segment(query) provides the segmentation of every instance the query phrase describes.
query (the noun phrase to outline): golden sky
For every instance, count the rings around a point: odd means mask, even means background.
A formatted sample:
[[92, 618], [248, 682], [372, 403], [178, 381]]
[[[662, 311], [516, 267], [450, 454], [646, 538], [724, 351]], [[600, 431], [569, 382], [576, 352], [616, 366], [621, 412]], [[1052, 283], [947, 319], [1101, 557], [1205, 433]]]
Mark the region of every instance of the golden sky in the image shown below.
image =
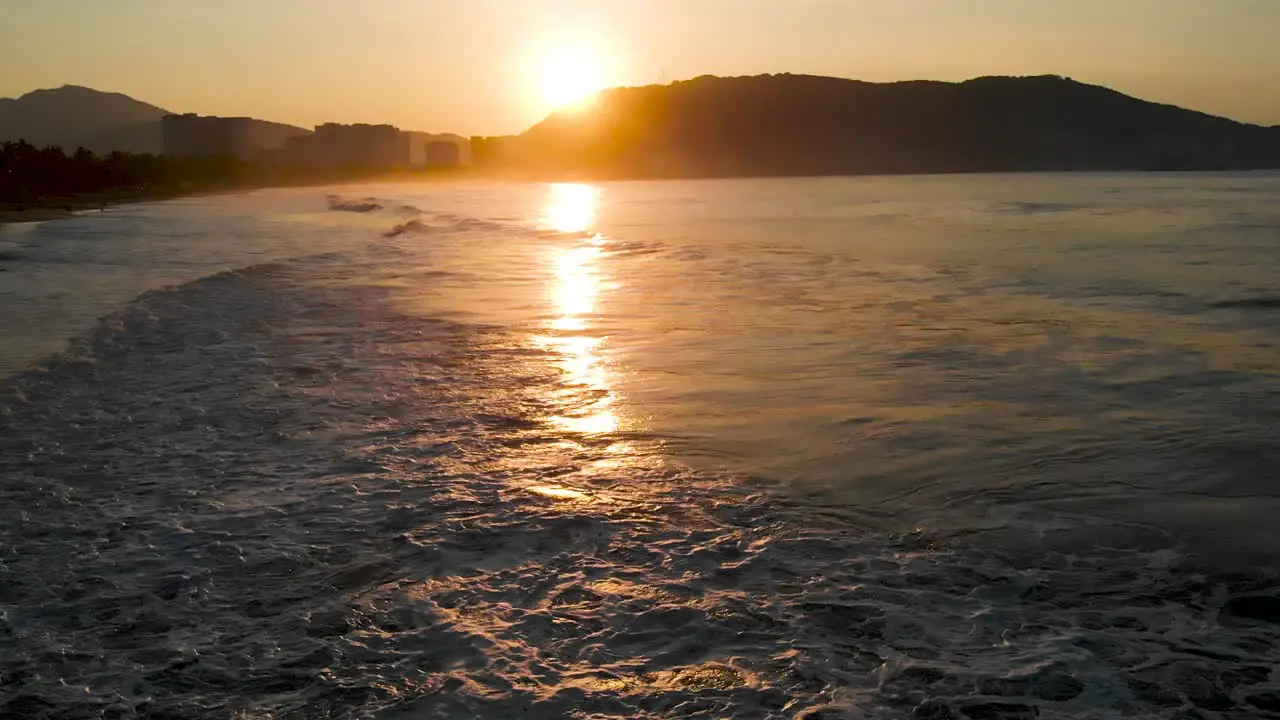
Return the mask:
[[520, 132], [550, 110], [545, 70], [551, 57], [587, 58], [591, 75], [608, 85], [640, 85], [710, 74], [809, 73], [878, 81], [914, 79], [959, 80], [981, 75], [1057, 73], [1151, 99], [1263, 124], [1280, 124], [1280, 0], [0, 0], [1, 97], [69, 83], [122, 92], [174, 111], [253, 116], [306, 126], [324, 122], [390, 122], [417, 131], [498, 134]]

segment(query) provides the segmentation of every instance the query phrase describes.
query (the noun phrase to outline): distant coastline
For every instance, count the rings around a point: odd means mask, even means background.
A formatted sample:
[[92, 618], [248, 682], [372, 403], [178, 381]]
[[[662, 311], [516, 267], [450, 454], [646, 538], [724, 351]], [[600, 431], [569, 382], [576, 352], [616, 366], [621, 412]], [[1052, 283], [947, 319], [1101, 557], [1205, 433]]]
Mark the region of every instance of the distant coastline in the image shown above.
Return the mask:
[[[1138, 98], [1061, 76], [985, 77], [959, 82], [915, 81], [876, 83], [829, 77], [779, 74], [744, 77], [703, 76], [670, 84], [606, 89], [588, 104], [562, 108], [518, 135], [486, 137], [409, 132], [387, 125], [320, 125], [315, 132], [255, 119], [168, 115], [166, 110], [124, 96], [75, 87], [36, 91], [10, 102], [0, 117], [0, 139], [27, 139], [39, 153], [58, 146], [69, 158], [85, 147], [105, 162], [121, 152], [142, 164], [141, 183], [111, 181], [113, 187], [184, 180], [229, 182], [256, 187], [362, 181], [391, 168], [450, 168], [444, 175], [412, 175], [413, 180], [459, 177], [559, 181], [1103, 171], [1136, 172], [1261, 170], [1280, 168], [1280, 127], [1255, 125]], [[68, 196], [67, 188], [29, 188], [20, 184], [0, 193], [0, 211], [17, 199]], [[8, 218], [56, 216], [58, 200], [45, 209], [6, 213]], [[49, 117], [77, 117], [77, 126], [53, 134]], [[448, 159], [429, 155], [433, 146], [457, 148]], [[263, 144], [259, 153], [225, 139]], [[30, 178], [58, 177], [58, 173], [32, 172]]]
[[517, 182], [617, 182], [659, 180], [742, 180], [780, 178], [859, 177], [931, 175], [953, 175], [1097, 173], [1188, 174], [1217, 173], [1275, 173], [1280, 171], [1269, 169], [1243, 170], [1031, 170], [1023, 171], [891, 173], [879, 172], [802, 175], [684, 175], [635, 177], [574, 172], [500, 171], [482, 171], [470, 169], [443, 174], [415, 174], [393, 173], [336, 179], [254, 184], [182, 190], [164, 189], [148, 189], [102, 192], [47, 199], [30, 203], [0, 203], [0, 227], [16, 224], [46, 222], [82, 216], [116, 206], [173, 200], [182, 198], [241, 193], [274, 188], [322, 187], [335, 185], [369, 183], [424, 183], [473, 180], [497, 180]]
[[331, 175], [308, 178], [280, 178], [221, 183], [129, 188], [111, 188], [98, 191], [45, 196], [24, 200], [0, 200], [0, 226], [23, 223], [46, 222], [80, 216], [115, 206], [171, 200], [188, 197], [241, 193], [270, 188], [303, 187], [320, 187], [343, 184], [389, 182], [423, 183], [486, 177], [493, 177], [465, 169], [444, 172], [373, 172], [350, 175]]

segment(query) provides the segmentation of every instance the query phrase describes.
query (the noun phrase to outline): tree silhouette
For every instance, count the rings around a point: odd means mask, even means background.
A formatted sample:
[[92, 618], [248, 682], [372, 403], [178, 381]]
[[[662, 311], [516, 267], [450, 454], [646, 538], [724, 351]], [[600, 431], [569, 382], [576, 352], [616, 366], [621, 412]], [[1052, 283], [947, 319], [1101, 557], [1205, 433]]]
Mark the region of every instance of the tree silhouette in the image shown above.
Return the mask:
[[54, 146], [39, 148], [23, 140], [0, 143], [0, 205], [70, 205], [72, 200], [104, 201], [174, 195], [187, 192], [282, 184], [347, 181], [385, 174], [394, 169], [382, 167], [339, 167], [293, 166], [269, 162], [250, 163], [233, 156], [178, 156], [113, 152], [102, 157], [83, 147], [68, 155], [62, 148]]
[[113, 152], [101, 157], [82, 146], [69, 156], [59, 147], [38, 148], [23, 140], [4, 142], [0, 147], [0, 202], [21, 204], [55, 202], [61, 198], [115, 191], [147, 192], [160, 193], [238, 185], [261, 178], [250, 165], [233, 157], [214, 156], [182, 158], [160, 155]]

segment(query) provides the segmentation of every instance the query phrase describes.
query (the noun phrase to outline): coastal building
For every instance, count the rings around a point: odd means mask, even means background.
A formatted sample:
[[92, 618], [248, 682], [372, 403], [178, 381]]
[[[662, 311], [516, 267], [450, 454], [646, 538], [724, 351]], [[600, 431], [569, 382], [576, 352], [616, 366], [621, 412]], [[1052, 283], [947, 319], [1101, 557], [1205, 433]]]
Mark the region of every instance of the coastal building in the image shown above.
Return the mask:
[[347, 124], [328, 123], [315, 127], [313, 152], [318, 163], [331, 166], [404, 167], [411, 164], [411, 142], [408, 134], [391, 125]]
[[407, 138], [409, 146], [409, 164], [415, 168], [424, 167], [426, 162], [426, 145], [431, 141], [431, 135], [428, 133], [407, 131], [403, 133]]
[[392, 125], [345, 124], [327, 123], [316, 127], [315, 132], [288, 138], [272, 161], [292, 167], [370, 169], [436, 169], [453, 168], [466, 163], [468, 152], [466, 139], [456, 135], [403, 131]]
[[478, 167], [493, 167], [505, 163], [508, 138], [504, 137], [495, 137], [473, 136], [470, 140], [471, 158], [472, 164]]
[[444, 134], [439, 135], [421, 132], [405, 132], [409, 142], [411, 167], [429, 169], [441, 169], [454, 168], [465, 163], [467, 154], [464, 147], [466, 139], [456, 135]]
[[163, 145], [165, 153], [176, 156], [201, 156], [230, 155], [246, 160], [251, 159], [258, 149], [254, 141], [254, 121], [250, 118], [239, 117], [231, 118], [183, 114], [165, 116], [162, 120]]
[[425, 167], [429, 169], [450, 169], [458, 167], [461, 162], [461, 150], [457, 143], [445, 140], [438, 140], [428, 143], [425, 147]]
[[403, 131], [392, 125], [326, 123], [315, 127], [314, 133], [246, 118], [209, 117], [188, 114], [166, 116], [162, 122], [165, 153], [177, 156], [199, 156], [230, 155], [246, 160], [259, 160], [271, 164], [317, 168], [438, 169], [458, 167], [469, 154], [466, 139], [456, 135], [435, 135], [428, 133]]
[[319, 144], [314, 133], [294, 137], [287, 140], [278, 158], [280, 164], [296, 167], [318, 168], [325, 165], [324, 159], [319, 152]]
[[233, 156], [243, 160], [263, 160], [274, 155], [280, 155], [290, 141], [310, 135], [308, 131], [296, 127], [244, 117], [224, 117], [183, 114], [165, 116], [161, 122], [164, 153], [176, 156]]

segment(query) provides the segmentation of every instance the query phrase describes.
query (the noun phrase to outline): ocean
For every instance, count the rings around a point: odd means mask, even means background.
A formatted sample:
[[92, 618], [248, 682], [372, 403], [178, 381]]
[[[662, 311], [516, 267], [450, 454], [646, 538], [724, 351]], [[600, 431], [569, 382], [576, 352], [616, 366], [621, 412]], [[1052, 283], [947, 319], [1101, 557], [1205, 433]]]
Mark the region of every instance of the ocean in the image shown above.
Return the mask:
[[0, 228], [0, 716], [19, 718], [969, 718], [1280, 718], [1280, 201], [1280, 174], [1050, 174], [557, 184], [472, 182], [277, 189], [120, 207], [54, 222]]

